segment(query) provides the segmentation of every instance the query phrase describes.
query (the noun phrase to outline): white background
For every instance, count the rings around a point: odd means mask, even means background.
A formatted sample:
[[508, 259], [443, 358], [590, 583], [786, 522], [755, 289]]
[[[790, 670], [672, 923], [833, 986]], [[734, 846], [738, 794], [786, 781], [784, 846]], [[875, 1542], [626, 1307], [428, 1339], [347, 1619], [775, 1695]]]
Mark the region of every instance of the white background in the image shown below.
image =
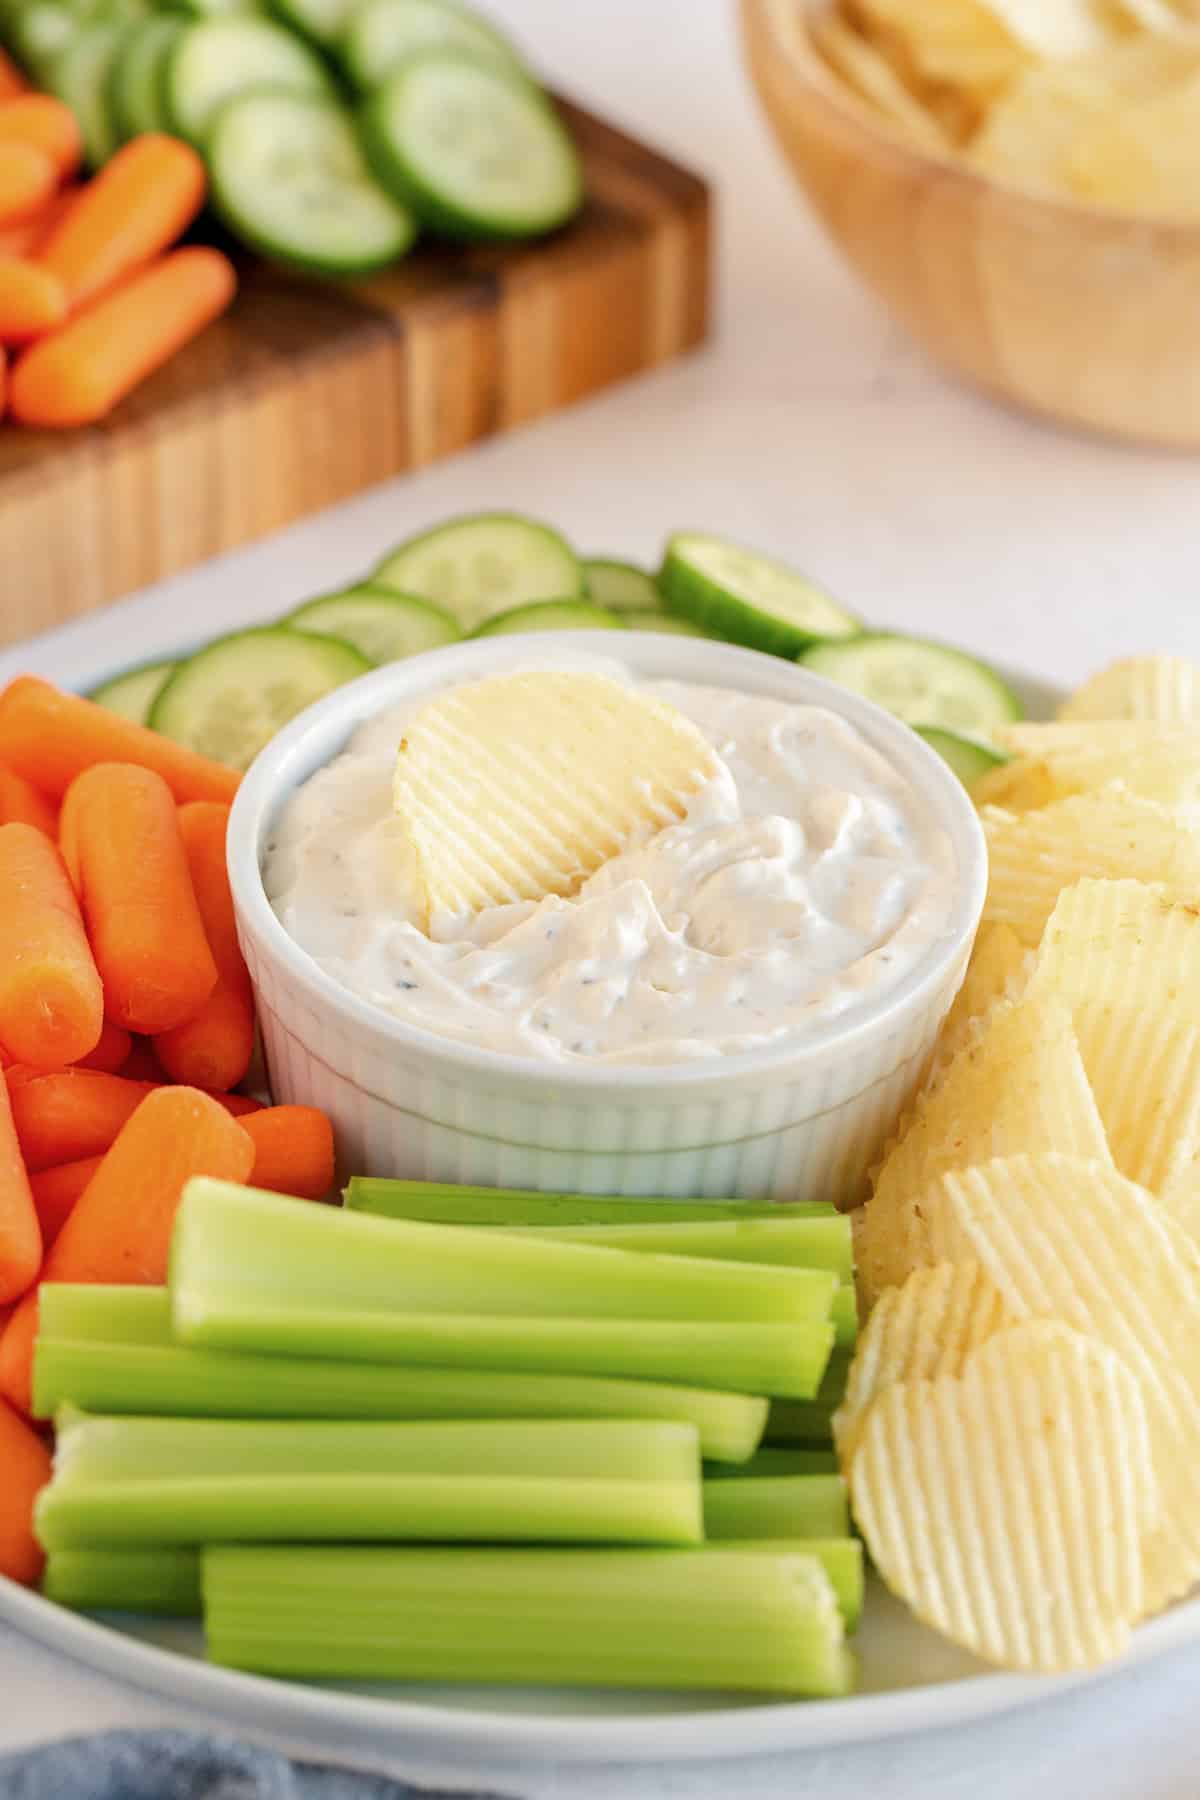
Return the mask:
[[[1058, 680], [1074, 680], [1111, 656], [1151, 647], [1200, 654], [1197, 594], [1200, 464], [1069, 437], [995, 409], [932, 371], [839, 266], [804, 211], [769, 143], [740, 64], [731, 4], [716, 0], [495, 0], [491, 8], [533, 49], [558, 84], [716, 179], [721, 191], [719, 334], [712, 348], [689, 362], [412, 480], [398, 482], [107, 614], [101, 659], [112, 668], [349, 580], [405, 532], [458, 508], [512, 505], [547, 514], [587, 549], [652, 558], [668, 527], [706, 524], [789, 554], [869, 619], [950, 638]], [[726, 1766], [607, 1771], [496, 1770], [493, 1786], [535, 1800], [796, 1800], [819, 1793], [825, 1800], [1047, 1800], [1066, 1791], [1097, 1800], [1196, 1800], [1200, 1757], [1200, 1652], [1185, 1652], [991, 1725], [854, 1750]], [[81, 1671], [0, 1629], [0, 1749], [103, 1724], [185, 1722], [184, 1715]], [[0, 677], [24, 665], [76, 680], [98, 675], [94, 624], [0, 658]], [[449, 1778], [453, 1772], [410, 1767], [395, 1772]]]

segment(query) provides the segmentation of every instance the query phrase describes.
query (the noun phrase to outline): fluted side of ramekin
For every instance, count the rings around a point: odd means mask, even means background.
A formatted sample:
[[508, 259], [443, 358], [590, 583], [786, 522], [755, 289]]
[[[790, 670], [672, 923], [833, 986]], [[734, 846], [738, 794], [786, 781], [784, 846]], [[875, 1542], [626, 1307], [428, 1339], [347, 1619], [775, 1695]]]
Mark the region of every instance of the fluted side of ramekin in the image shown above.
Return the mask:
[[[816, 1046], [804, 1043], [664, 1068], [566, 1067], [484, 1053], [406, 1026], [342, 991], [288, 938], [266, 901], [258, 868], [269, 825], [290, 790], [336, 751], [361, 720], [408, 695], [538, 656], [552, 640], [502, 640], [436, 653], [364, 679], [312, 709], [266, 752], [245, 783], [232, 821], [230, 859], [240, 937], [256, 990], [272, 1088], [277, 1100], [318, 1106], [333, 1118], [341, 1172], [560, 1191], [786, 1200], [829, 1197], [846, 1206], [860, 1198], [868, 1171], [921, 1074], [962, 977], [983, 900], [986, 860], [973, 811], [952, 778], [918, 740], [883, 715], [778, 660], [697, 641], [631, 635], [620, 656], [642, 674], [701, 680], [823, 703], [851, 718], [897, 761], [915, 762], [954, 839], [964, 884], [950, 929], [910, 988], [885, 996], [877, 1012]], [[569, 650], [599, 648], [573, 633]]]

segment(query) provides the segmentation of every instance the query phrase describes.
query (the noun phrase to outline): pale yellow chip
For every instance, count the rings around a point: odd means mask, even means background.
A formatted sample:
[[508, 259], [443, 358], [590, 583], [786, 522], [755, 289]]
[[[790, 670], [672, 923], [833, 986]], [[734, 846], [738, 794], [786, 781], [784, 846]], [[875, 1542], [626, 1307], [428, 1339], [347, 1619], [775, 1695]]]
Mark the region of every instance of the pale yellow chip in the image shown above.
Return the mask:
[[1159, 1195], [1160, 1203], [1164, 1210], [1179, 1228], [1183, 1230], [1200, 1251], [1200, 1161], [1193, 1159], [1190, 1163], [1181, 1167]]
[[833, 1419], [834, 1439], [844, 1469], [851, 1462], [867, 1407], [882, 1391], [901, 1382], [961, 1375], [967, 1356], [996, 1333], [1016, 1323], [996, 1289], [975, 1263], [943, 1263], [913, 1272], [901, 1287], [890, 1288], [880, 1297], [860, 1335], [848, 1375], [843, 1401]]
[[890, 62], [872, 42], [857, 32], [839, 14], [829, 11], [814, 14], [811, 26], [812, 39], [832, 70], [877, 112], [915, 141], [934, 151], [948, 148], [948, 136], [936, 118], [912, 94]]
[[537, 672], [497, 676], [448, 690], [427, 704], [412, 720], [400, 745], [394, 788], [395, 806], [415, 852], [428, 920], [552, 895], [569, 896], [610, 857], [684, 817], [690, 799], [717, 771], [716, 757], [701, 732], [675, 708], [600, 675], [572, 672]]
[[994, 805], [1013, 813], [1035, 810], [1066, 797], [1048, 762], [1044, 759], [1019, 757], [991, 769], [972, 786], [971, 795], [977, 806]]
[[849, 1473], [854, 1512], [876, 1569], [923, 1621], [979, 1656], [1008, 1668], [1048, 1673], [1091, 1667], [1120, 1654], [1144, 1605], [1143, 1540], [1155, 1517], [1155, 1492], [1143, 1479], [1149, 1460], [1146, 1410], [1138, 1382], [1113, 1350], [1059, 1324], [1041, 1321], [1000, 1332], [967, 1357], [960, 1376], [900, 1383], [882, 1392], [868, 1408]]
[[1151, 721], [1167, 724], [1200, 723], [1200, 665], [1172, 654], [1123, 659], [1092, 678], [1062, 706], [1059, 716], [1064, 721], [1114, 720]]
[[1186, 85], [1136, 104], [1127, 105], [1107, 119], [1096, 120], [1071, 147], [1064, 163], [1064, 175], [1073, 193], [1089, 203], [1115, 206], [1146, 215], [1167, 215], [1185, 220], [1200, 214], [1200, 137], [1195, 130], [1200, 103], [1200, 75], [1194, 73]]
[[954, 1253], [944, 1234], [938, 1178], [947, 1170], [1029, 1150], [1054, 1150], [1086, 1160], [1110, 1161], [1107, 1140], [1081, 1058], [1070, 1013], [1059, 1001], [1029, 998], [1017, 1004], [999, 1003], [981, 1040], [964, 1048], [938, 1085], [920, 1098], [910, 1125], [883, 1161], [857, 1231], [856, 1251], [861, 1295], [869, 1308], [885, 1288], [902, 1283], [915, 1268], [932, 1265]]
[[1002, 924], [984, 924], [978, 935], [965, 978], [942, 1028], [929, 1080], [940, 1080], [957, 1054], [977, 1036], [998, 1001], [1020, 999], [1033, 973], [1034, 957], [1010, 927]]
[[1021, 756], [1060, 762], [1077, 755], [1084, 756], [1097, 754], [1138, 756], [1176, 753], [1184, 757], [1194, 753], [1199, 726], [1193, 721], [1164, 722], [1147, 720], [1076, 720], [1047, 723], [1020, 722], [996, 726], [994, 736], [1001, 746]]
[[1164, 807], [1116, 788], [1080, 795], [1029, 813], [1014, 815], [997, 808], [984, 808], [981, 817], [989, 847], [990, 873], [985, 919], [1010, 925], [1028, 946], [1036, 946], [1063, 889], [1088, 876], [1160, 883], [1176, 896], [1200, 892], [1200, 831], [1188, 827]]
[[1146, 1611], [1154, 1611], [1184, 1593], [1200, 1578], [1200, 1253], [1184, 1231], [1149, 1194], [1110, 1169], [1049, 1155], [1019, 1157], [945, 1175], [942, 1185], [950, 1214], [948, 1233], [960, 1256], [976, 1259], [1017, 1317], [1057, 1320], [1111, 1348], [1141, 1384], [1149, 1423], [1153, 1470], [1162, 1492], [1162, 1520], [1146, 1547]]
[[1200, 730], [1193, 726], [1101, 721], [1090, 725], [1017, 726], [1001, 727], [1004, 737], [1026, 747], [1026, 753], [986, 774], [971, 792], [978, 806], [995, 805], [1011, 812], [1033, 811], [1062, 799], [1116, 785], [1173, 810], [1188, 813], [1200, 812]]

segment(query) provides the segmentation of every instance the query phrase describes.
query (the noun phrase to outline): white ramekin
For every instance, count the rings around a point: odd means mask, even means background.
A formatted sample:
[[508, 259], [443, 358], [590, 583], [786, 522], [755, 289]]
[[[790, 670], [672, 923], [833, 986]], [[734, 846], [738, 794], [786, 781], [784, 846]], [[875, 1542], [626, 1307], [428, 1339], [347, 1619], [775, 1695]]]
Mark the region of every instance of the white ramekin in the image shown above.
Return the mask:
[[[338, 690], [294, 720], [258, 758], [240, 788], [229, 829], [229, 863], [240, 937], [256, 990], [272, 1087], [276, 1100], [319, 1106], [335, 1121], [341, 1172], [554, 1191], [770, 1199], [832, 1198], [847, 1206], [860, 1197], [867, 1172], [918, 1079], [964, 973], [986, 892], [986, 848], [975, 813], [960, 783], [920, 739], [879, 710], [782, 659], [698, 639], [652, 634], [563, 633], [479, 640], [392, 664]], [[259, 866], [271, 826], [291, 792], [339, 752], [361, 722], [404, 700], [493, 671], [599, 655], [615, 656], [643, 678], [675, 678], [823, 706], [849, 719], [921, 792], [952, 840], [961, 873], [947, 928], [909, 977], [849, 1024], [835, 1022], [801, 1042], [671, 1067], [550, 1065], [453, 1042], [397, 1020], [343, 989], [287, 935], [266, 899]]]

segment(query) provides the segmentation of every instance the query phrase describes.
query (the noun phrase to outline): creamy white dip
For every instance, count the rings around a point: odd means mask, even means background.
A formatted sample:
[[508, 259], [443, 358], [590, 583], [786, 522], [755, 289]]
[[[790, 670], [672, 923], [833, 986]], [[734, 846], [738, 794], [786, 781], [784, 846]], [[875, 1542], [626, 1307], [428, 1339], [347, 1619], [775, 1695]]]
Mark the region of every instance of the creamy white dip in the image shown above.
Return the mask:
[[[957, 873], [951, 842], [915, 789], [847, 721], [826, 710], [681, 682], [639, 683], [686, 714], [710, 738], [721, 764], [681, 821], [606, 863], [571, 900], [552, 898], [435, 922], [430, 936], [418, 926], [411, 856], [391, 802], [398, 741], [421, 699], [380, 715], [361, 728], [344, 752], [291, 796], [266, 847], [266, 891], [283, 926], [326, 972], [362, 999], [438, 1036], [545, 1061], [658, 1064], [723, 1055], [793, 1039], [878, 1000], [903, 979], [948, 926]], [[587, 665], [625, 680], [629, 672], [599, 657]]]

